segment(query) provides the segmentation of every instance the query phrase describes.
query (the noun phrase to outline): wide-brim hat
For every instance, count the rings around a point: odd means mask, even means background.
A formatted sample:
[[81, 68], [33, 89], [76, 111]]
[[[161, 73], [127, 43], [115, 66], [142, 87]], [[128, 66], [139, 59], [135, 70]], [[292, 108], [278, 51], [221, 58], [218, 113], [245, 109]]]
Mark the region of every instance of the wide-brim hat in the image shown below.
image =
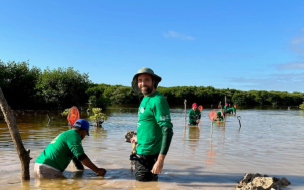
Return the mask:
[[140, 91], [138, 87], [138, 76], [141, 74], [147, 74], [151, 75], [154, 80], [155, 80], [155, 84], [154, 85], [155, 89], [157, 88], [158, 84], [162, 79], [161, 77], [155, 74], [153, 70], [147, 67], [142, 67], [144, 68], [140, 68], [136, 74], [135, 74], [131, 83], [133, 90], [137, 95], [138, 93], [139, 95]]

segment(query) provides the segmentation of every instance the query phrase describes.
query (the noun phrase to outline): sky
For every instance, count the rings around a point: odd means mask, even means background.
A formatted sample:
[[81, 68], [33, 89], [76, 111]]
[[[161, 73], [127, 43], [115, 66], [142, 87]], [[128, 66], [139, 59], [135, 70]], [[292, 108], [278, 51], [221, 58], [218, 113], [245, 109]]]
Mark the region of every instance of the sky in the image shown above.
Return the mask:
[[161, 86], [169, 87], [174, 86], [212, 86], [216, 88], [232, 88], [242, 90], [273, 90], [293, 92], [295, 91], [304, 92], [304, 1], [300, 0], [287, 1], [283, 0], [272, 1], [258, 0], [251, 1], [231, 0], [204, 1], [200, 0], [186, 1], [138, 1], [112, 0], [60, 1], [56, 0], [50, 1], [19, 0], [11, 1], [0, 0], [1, 7], [0, 16], [0, 59], [5, 62], [12, 61], [19, 62], [28, 61], [30, 67], [35, 66], [43, 70], [48, 67], [52, 69], [72, 67], [82, 73], [88, 73], [91, 81], [95, 83], [118, 84], [129, 86], [134, 75], [142, 67], [150, 67], [158, 75], [162, 77]]

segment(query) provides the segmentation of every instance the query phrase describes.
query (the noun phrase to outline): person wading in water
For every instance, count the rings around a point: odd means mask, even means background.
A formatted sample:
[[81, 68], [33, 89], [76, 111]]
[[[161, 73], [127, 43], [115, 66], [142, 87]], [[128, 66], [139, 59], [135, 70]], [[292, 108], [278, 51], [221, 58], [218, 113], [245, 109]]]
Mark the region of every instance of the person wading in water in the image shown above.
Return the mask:
[[173, 133], [169, 106], [166, 99], [156, 90], [158, 84], [162, 78], [155, 74], [152, 69], [144, 67], [140, 69], [134, 76], [132, 82], [132, 87], [135, 93], [142, 93], [144, 97], [140, 104], [138, 112], [137, 137], [131, 139], [131, 142], [138, 142], [137, 153], [138, 158], [135, 163], [136, 180], [141, 181], [154, 181], [158, 180], [158, 176], [162, 171], [166, 155], [169, 149]]

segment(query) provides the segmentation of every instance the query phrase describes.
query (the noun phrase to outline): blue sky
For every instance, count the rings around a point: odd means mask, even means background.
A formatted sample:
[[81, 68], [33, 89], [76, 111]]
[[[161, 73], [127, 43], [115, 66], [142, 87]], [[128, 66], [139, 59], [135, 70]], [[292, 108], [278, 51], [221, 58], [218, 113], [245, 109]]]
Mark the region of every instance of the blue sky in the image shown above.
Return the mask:
[[75, 1], [8, 1], [0, 0], [1, 4], [0, 19], [0, 59], [5, 62], [10, 61], [29, 61], [30, 66], [36, 66], [42, 69], [46, 68], [71, 67], [83, 73], [88, 73], [93, 83], [119, 84], [130, 86], [133, 75], [142, 67], [150, 67], [163, 78], [160, 86], [213, 86], [217, 88], [232, 88], [244, 90], [256, 89], [261, 90], [299, 91], [304, 93], [304, 1], [299, 0], [289, 1], [264, 1], [260, 0], [250, 1], [233, 0], [201, 1], [118, 1]]

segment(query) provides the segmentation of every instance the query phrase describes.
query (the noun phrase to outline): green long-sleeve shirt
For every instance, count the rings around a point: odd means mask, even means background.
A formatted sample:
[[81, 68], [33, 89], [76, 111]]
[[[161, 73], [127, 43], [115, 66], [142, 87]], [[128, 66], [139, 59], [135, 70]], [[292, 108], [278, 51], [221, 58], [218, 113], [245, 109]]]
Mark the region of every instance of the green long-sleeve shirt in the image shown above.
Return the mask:
[[192, 108], [189, 112], [189, 123], [193, 125], [196, 125], [197, 124], [196, 121], [197, 120], [201, 118], [201, 114], [200, 110], [196, 109], [196, 110], [195, 112]]
[[40, 155], [37, 159], [36, 162], [37, 163], [45, 164], [50, 166], [63, 172], [69, 164], [73, 157], [77, 157], [76, 158], [81, 160], [81, 157], [85, 156], [84, 151], [81, 142], [81, 138], [79, 134], [73, 129], [66, 131], [57, 136], [46, 148]]
[[137, 154], [152, 155], [160, 153], [166, 155], [168, 151], [173, 134], [172, 130], [173, 126], [171, 122], [170, 111], [169, 106], [166, 99], [157, 91], [149, 96], [144, 97], [139, 107], [138, 113], [137, 134], [138, 147], [137, 148]]

